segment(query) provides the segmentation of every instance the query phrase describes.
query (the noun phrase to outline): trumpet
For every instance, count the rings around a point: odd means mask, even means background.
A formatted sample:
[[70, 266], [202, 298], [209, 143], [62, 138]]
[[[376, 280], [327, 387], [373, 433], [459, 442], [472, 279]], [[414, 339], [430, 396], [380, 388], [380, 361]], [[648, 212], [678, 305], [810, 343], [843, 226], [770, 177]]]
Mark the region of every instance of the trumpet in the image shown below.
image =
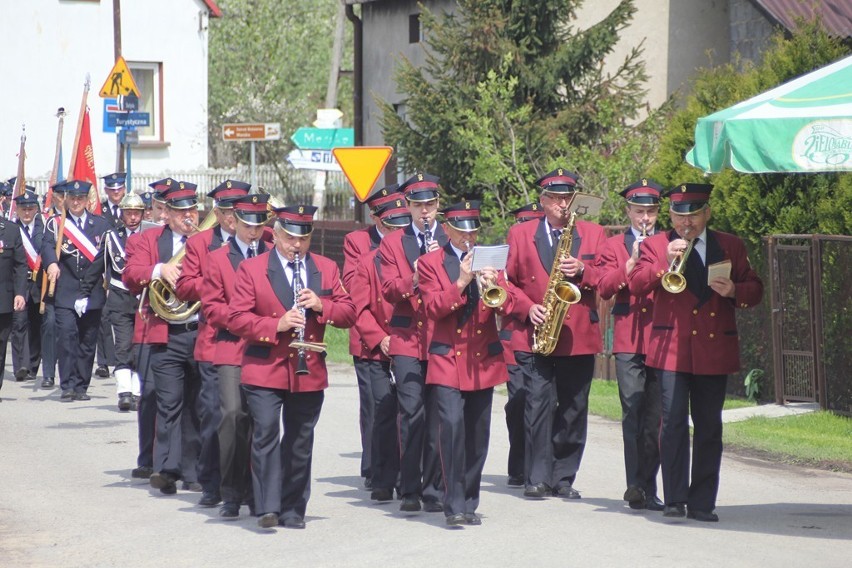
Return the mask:
[[[507, 298], [507, 293], [505, 289], [493, 282], [484, 285], [480, 271], [475, 271], [474, 276], [480, 297], [484, 304], [488, 307], [494, 309], [501, 307], [505, 302]], [[468, 254], [471, 249], [471, 245], [468, 241], [466, 244]]]
[[647, 232], [647, 223], [643, 222], [641, 225], [641, 233], [638, 239], [637, 239], [640, 243], [646, 239], [648, 235]]
[[685, 269], [687, 259], [693, 248], [694, 239], [690, 239], [685, 250], [673, 259], [668, 270], [662, 277], [662, 286], [667, 292], [675, 294], [680, 293], [686, 288], [687, 282], [683, 273]]
[[[297, 338], [289, 344], [289, 347], [298, 349], [298, 358], [296, 374], [301, 375], [308, 374], [309, 372], [306, 361], [306, 353], [308, 350], [318, 352], [324, 352], [326, 349], [326, 343], [305, 342], [304, 336], [306, 323], [299, 328]], [[298, 306], [298, 298], [302, 289], [302, 283], [300, 273], [301, 259], [299, 253], [296, 253], [294, 257], [293, 286], [294, 306]], [[304, 318], [306, 311], [304, 307], [296, 307]]]

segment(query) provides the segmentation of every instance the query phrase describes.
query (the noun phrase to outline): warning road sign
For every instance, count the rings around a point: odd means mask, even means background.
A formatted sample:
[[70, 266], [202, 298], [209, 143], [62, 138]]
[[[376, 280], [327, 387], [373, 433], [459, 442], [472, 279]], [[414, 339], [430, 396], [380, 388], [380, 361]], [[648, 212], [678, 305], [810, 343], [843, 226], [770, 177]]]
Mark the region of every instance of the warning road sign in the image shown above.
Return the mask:
[[374, 147], [363, 146], [359, 147], [346, 147], [334, 148], [332, 152], [351, 185], [360, 202], [365, 200], [384, 169], [392, 154], [393, 148], [386, 146], [378, 146]]
[[140, 97], [141, 95], [124, 58], [120, 55], [115, 63], [99, 93], [101, 98], [113, 98], [120, 95], [125, 96], [131, 94]]

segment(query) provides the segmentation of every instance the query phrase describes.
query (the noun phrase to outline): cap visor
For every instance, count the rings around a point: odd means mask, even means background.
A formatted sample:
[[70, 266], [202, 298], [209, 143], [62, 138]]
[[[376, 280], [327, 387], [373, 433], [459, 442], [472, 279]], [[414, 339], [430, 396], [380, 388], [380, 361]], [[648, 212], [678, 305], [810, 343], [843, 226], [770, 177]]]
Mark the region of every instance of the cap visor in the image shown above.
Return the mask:
[[635, 195], [627, 199], [627, 203], [635, 205], [650, 206], [654, 206], [659, 205], [659, 199], [656, 197], [648, 195]]
[[385, 226], [393, 228], [400, 228], [408, 226], [411, 222], [412, 219], [410, 215], [400, 215], [398, 216], [391, 216], [381, 219], [381, 221]]
[[565, 194], [572, 193], [576, 192], [576, 186], [569, 185], [563, 184], [556, 184], [541, 188], [541, 193], [548, 193]]
[[189, 199], [182, 199], [171, 201], [166, 202], [167, 206], [173, 209], [186, 209], [193, 208], [197, 206], [197, 199], [193, 198]]
[[263, 225], [267, 222], [268, 218], [268, 213], [243, 212], [238, 210], [235, 212], [235, 216], [246, 224], [254, 226], [258, 226]]
[[287, 233], [291, 235], [297, 237], [310, 235], [313, 229], [312, 225], [307, 225], [297, 224], [289, 222], [281, 222], [281, 228]]
[[670, 211], [676, 214], [683, 215], [690, 215], [698, 213], [706, 207], [707, 202], [676, 202], [670, 204]]
[[414, 191], [409, 193], [405, 196], [408, 201], [415, 202], [426, 202], [438, 199], [439, 195], [438, 192], [433, 189], [426, 189], [428, 190]]
[[481, 226], [479, 219], [469, 218], [463, 219], [447, 219], [446, 221], [449, 225], [458, 230], [464, 232], [471, 232], [479, 230]]

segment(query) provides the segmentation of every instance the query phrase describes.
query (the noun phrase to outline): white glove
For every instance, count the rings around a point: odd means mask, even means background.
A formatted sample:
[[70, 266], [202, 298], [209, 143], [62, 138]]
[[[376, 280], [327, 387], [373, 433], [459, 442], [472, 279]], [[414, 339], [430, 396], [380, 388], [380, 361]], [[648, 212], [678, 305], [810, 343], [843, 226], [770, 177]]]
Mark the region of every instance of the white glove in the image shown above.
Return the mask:
[[74, 308], [79, 318], [83, 316], [82, 315], [86, 312], [88, 304], [88, 298], [82, 298], [75, 301]]

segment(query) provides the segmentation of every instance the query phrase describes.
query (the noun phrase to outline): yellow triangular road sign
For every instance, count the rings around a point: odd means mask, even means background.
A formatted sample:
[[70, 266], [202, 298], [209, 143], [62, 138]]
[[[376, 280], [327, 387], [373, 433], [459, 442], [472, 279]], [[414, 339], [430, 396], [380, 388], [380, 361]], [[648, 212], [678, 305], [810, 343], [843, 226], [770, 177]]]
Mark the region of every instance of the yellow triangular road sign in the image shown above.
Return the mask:
[[124, 58], [120, 55], [115, 63], [99, 93], [102, 98], [111, 98], [133, 94], [140, 98], [141, 95]]
[[338, 163], [352, 186], [356, 196], [362, 202], [366, 199], [392, 155], [393, 149], [388, 146], [363, 146], [359, 147], [344, 147], [334, 148], [332, 151]]

